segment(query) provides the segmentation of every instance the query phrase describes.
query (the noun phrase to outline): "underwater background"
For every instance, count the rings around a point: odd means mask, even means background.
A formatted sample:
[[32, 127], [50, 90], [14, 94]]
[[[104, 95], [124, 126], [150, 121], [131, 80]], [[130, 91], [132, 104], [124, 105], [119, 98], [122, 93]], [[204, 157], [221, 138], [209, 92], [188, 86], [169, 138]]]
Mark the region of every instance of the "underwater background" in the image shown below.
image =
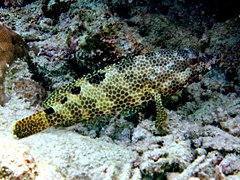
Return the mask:
[[[240, 7], [237, 0], [192, 0], [112, 0], [100, 0], [96, 1], [78, 0], [1, 0], [0, 5], [0, 158], [0, 179], [123, 179], [167, 179], [171, 180], [198, 179], [240, 179]], [[112, 117], [104, 117], [94, 124], [79, 124], [65, 128], [51, 128], [43, 132], [22, 139], [18, 139], [12, 135], [13, 126], [17, 121], [30, 115], [40, 110], [42, 102], [50, 92], [83, 76], [130, 57], [164, 49], [179, 50], [178, 49], [189, 48], [199, 52], [205, 53], [219, 61], [198, 83], [197, 81], [174, 95], [163, 99], [163, 104], [169, 116], [168, 134], [160, 136], [155, 134], [154, 113], [151, 106], [130, 117], [119, 115]]]

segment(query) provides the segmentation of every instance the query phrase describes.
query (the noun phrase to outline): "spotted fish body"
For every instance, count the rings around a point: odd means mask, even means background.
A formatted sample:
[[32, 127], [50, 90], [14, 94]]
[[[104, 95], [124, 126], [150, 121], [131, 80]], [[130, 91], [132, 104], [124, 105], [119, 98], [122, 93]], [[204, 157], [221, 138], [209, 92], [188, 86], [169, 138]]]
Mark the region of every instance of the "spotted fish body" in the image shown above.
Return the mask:
[[194, 78], [206, 73], [211, 65], [211, 61], [203, 55], [187, 49], [177, 51], [169, 50], [163, 50], [143, 55], [136, 56], [130, 60], [125, 60], [117, 64], [110, 65], [92, 74], [87, 75], [79, 79], [72, 83], [54, 91], [50, 95], [45, 101], [43, 105], [44, 110], [36, 113], [17, 122], [14, 127], [13, 134], [21, 138], [34, 134], [52, 126], [56, 127], [61, 126], [70, 126], [80, 122], [85, 123], [93, 122], [99, 117], [107, 115], [112, 115], [118, 112], [129, 112], [133, 109], [138, 109], [145, 105], [150, 101], [156, 101], [156, 126], [160, 131], [167, 126], [167, 116], [162, 105], [161, 97], [170, 95], [181, 89], [192, 82]]

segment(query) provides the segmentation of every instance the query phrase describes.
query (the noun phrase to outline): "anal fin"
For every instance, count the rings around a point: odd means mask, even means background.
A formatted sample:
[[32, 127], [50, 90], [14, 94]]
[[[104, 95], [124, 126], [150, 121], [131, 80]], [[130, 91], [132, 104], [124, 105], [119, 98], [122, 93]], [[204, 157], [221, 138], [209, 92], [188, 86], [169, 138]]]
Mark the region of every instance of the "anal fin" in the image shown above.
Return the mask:
[[155, 125], [160, 134], [167, 134], [167, 127], [169, 120], [168, 115], [165, 110], [162, 104], [161, 95], [159, 93], [155, 93], [157, 94], [154, 94], [154, 98], [156, 105], [156, 120]]

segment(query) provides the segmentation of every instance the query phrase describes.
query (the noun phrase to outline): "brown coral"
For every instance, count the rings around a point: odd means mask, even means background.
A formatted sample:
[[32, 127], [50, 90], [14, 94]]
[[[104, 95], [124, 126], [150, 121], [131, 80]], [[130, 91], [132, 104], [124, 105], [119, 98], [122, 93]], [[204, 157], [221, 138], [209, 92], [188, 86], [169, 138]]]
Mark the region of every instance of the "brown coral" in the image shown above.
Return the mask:
[[31, 106], [41, 105], [44, 98], [45, 98], [46, 94], [46, 93], [45, 89], [36, 82], [28, 79], [19, 79], [15, 84], [15, 85], [14, 89], [16, 93], [19, 97], [23, 98], [28, 102], [29, 102]]
[[4, 84], [4, 76], [6, 69], [15, 59], [23, 57], [27, 55], [27, 46], [23, 39], [16, 33], [2, 24], [0, 24], [0, 104], [2, 104], [5, 102], [4, 87], [3, 82]]

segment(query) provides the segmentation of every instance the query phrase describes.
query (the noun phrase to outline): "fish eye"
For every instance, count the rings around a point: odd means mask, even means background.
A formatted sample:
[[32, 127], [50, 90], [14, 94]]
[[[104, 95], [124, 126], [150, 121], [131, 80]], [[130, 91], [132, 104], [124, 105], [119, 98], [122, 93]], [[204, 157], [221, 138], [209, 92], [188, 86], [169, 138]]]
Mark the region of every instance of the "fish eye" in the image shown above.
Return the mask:
[[188, 58], [186, 61], [187, 64], [191, 67], [195, 67], [199, 62], [199, 58]]
[[56, 111], [51, 107], [48, 108], [43, 111], [48, 115], [52, 114]]
[[81, 91], [81, 87], [80, 86], [76, 86], [76, 87], [71, 88], [71, 93], [74, 94], [79, 94]]

